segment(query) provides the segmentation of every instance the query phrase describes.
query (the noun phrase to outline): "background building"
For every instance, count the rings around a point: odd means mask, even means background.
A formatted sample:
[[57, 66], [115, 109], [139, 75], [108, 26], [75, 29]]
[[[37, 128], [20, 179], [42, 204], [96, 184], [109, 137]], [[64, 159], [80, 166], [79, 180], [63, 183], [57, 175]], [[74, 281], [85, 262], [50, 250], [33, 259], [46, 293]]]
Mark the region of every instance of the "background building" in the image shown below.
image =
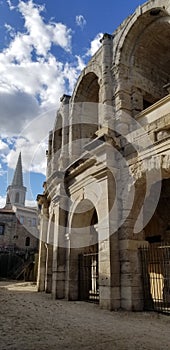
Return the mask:
[[[21, 153], [20, 153], [14, 174], [13, 178], [12, 183], [7, 189], [6, 204], [4, 208], [0, 209], [0, 260], [1, 258], [0, 265], [1, 263], [0, 273], [5, 276], [8, 274], [7, 267], [8, 266], [4, 267], [3, 261], [7, 259], [8, 261], [8, 253], [13, 254], [15, 258], [11, 259], [10, 266], [8, 270], [15, 271], [15, 266], [20, 262], [16, 259], [16, 254], [24, 259], [24, 261], [27, 260], [29, 255], [38, 252], [38, 248], [37, 209], [32, 207], [25, 206], [26, 187], [24, 187], [23, 182], [23, 178], [21, 157]], [[23, 260], [21, 260], [21, 265], [23, 265]], [[15, 265], [15, 260], [17, 261]]]

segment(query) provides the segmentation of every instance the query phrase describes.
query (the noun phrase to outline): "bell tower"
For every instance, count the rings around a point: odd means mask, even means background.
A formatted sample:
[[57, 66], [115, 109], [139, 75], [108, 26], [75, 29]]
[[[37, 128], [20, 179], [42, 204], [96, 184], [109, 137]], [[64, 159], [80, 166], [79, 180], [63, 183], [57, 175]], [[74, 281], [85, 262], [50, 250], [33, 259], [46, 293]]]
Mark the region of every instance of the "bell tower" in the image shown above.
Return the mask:
[[7, 191], [6, 203], [6, 207], [11, 207], [12, 205], [25, 206], [26, 187], [24, 187], [23, 182], [22, 163], [21, 156], [21, 152], [20, 152], [15, 170], [12, 182], [12, 184], [8, 186]]

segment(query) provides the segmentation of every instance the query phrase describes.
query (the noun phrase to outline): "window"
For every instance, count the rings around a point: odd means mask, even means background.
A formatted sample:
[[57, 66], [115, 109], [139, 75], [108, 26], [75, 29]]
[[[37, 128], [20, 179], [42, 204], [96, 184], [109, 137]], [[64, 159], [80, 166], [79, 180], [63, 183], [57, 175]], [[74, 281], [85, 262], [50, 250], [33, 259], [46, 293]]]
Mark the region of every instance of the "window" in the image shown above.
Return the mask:
[[36, 225], [36, 218], [33, 218], [32, 221], [32, 226], [35, 227]]
[[30, 246], [30, 237], [26, 237], [25, 244], [25, 246], [28, 246], [26, 247]]
[[4, 235], [5, 227], [5, 225], [4, 224], [0, 224], [0, 235]]
[[19, 203], [19, 193], [17, 192], [15, 196], [15, 203]]
[[24, 216], [20, 216], [19, 218], [20, 224], [24, 224]]
[[14, 240], [18, 239], [18, 235], [14, 235], [13, 238]]
[[32, 221], [29, 217], [27, 220], [27, 226], [31, 227], [32, 225]]

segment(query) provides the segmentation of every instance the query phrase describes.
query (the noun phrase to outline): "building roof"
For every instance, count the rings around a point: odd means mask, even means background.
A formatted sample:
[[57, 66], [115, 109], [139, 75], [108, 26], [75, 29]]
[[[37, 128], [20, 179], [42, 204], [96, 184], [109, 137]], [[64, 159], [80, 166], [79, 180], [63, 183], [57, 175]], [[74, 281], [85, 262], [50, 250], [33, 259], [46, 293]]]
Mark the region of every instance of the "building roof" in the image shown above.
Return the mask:
[[18, 159], [18, 160], [14, 174], [13, 180], [12, 182], [12, 186], [22, 187], [23, 185], [23, 178], [22, 167], [21, 152], [20, 153]]
[[0, 214], [15, 214], [14, 210], [12, 209], [0, 208]]

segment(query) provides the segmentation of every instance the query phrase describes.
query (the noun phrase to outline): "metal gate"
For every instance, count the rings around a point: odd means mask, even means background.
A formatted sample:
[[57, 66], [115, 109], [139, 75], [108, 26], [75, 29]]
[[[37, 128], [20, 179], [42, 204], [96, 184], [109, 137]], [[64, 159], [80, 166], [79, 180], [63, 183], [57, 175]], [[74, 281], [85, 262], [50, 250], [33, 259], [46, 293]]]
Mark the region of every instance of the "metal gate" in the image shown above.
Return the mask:
[[166, 244], [152, 244], [147, 248], [140, 248], [141, 261], [142, 269], [143, 291], [144, 303], [144, 310], [152, 310], [166, 313], [170, 315], [170, 245]]
[[98, 253], [90, 253], [86, 254], [80, 254], [79, 257], [79, 300], [81, 300], [98, 303], [99, 301], [99, 296], [98, 275]]

